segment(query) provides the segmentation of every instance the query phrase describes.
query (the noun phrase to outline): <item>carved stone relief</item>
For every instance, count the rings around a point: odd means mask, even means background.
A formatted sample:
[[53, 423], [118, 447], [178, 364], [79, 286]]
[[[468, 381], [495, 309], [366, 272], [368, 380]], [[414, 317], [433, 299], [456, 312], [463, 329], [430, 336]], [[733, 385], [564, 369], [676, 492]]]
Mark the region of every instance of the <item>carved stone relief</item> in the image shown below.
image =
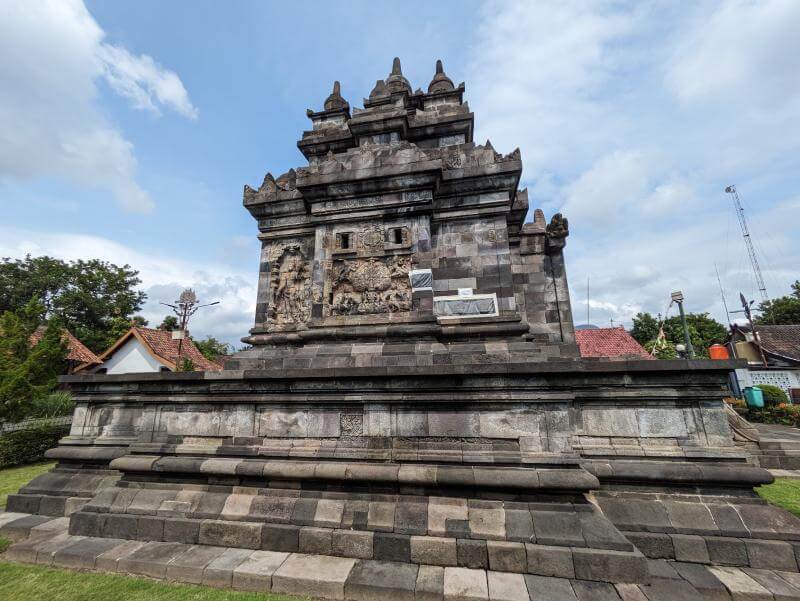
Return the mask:
[[277, 246], [270, 254], [271, 261], [270, 284], [272, 295], [272, 301], [269, 311], [270, 322], [279, 326], [289, 326], [307, 323], [310, 315], [310, 270], [308, 262], [303, 255], [300, 242], [290, 242]]
[[359, 315], [388, 313], [410, 311], [412, 303], [408, 273], [411, 267], [411, 258], [407, 256], [335, 261], [334, 266], [330, 315]]

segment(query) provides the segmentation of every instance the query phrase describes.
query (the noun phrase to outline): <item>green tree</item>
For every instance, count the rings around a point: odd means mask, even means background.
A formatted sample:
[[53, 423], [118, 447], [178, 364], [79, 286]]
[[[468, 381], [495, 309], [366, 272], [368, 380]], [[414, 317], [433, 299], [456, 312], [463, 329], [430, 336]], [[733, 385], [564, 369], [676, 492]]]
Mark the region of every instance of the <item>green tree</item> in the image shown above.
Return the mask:
[[44, 307], [45, 317], [60, 316], [64, 326], [95, 352], [101, 352], [109, 346], [130, 326], [130, 322], [135, 313], [140, 310], [146, 297], [145, 293], [134, 288], [142, 282], [138, 277], [138, 272], [127, 265], [121, 267], [98, 259], [65, 262], [51, 257], [33, 257], [29, 255], [22, 259], [3, 258], [0, 262], [0, 311], [16, 311], [26, 304], [29, 299], [34, 298]]
[[[728, 331], [726, 327], [712, 318], [708, 313], [690, 313], [686, 315], [688, 333], [697, 357], [708, 357], [708, 346], [724, 343], [727, 339]], [[638, 313], [633, 320], [633, 327], [630, 332], [633, 337], [649, 351], [658, 334], [658, 322], [650, 313]], [[682, 323], [679, 316], [673, 316], [663, 321], [663, 328], [666, 339], [671, 345], [671, 350], [661, 350], [655, 355], [659, 358], [673, 358], [677, 356], [674, 350], [675, 345], [684, 343], [684, 336]]]
[[642, 345], [655, 340], [659, 331], [658, 323], [655, 317], [648, 313], [643, 313], [639, 312], [633, 319], [633, 326], [629, 333], [635, 339]]
[[38, 401], [49, 394], [56, 387], [58, 375], [65, 371], [66, 364], [67, 346], [63, 337], [63, 326], [58, 318], [53, 318], [49, 321], [41, 339], [35, 346], [31, 347], [30, 342], [31, 334], [36, 330], [45, 311], [44, 305], [36, 300], [32, 300], [15, 311], [4, 311], [0, 317], [0, 398], [0, 419], [7, 420], [21, 419], [31, 412]]
[[761, 314], [756, 320], [757, 324], [769, 325], [773, 324], [778, 325], [795, 325], [800, 324], [800, 279], [791, 285], [792, 291], [789, 295], [762, 302], [759, 306], [759, 310]]
[[172, 315], [168, 315], [163, 318], [162, 322], [158, 327], [158, 329], [167, 331], [171, 331], [178, 330], [180, 325], [176, 316]]
[[229, 355], [232, 349], [230, 344], [222, 342], [211, 336], [209, 336], [204, 340], [191, 340], [204, 357], [213, 361], [222, 356]]

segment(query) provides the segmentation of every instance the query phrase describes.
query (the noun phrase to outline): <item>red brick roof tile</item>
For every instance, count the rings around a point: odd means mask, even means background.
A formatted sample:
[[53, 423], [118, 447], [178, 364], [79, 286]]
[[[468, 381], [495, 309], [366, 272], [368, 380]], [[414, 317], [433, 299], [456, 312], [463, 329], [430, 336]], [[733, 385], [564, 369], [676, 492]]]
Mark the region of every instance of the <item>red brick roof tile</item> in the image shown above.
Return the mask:
[[[101, 363], [100, 358], [90, 350], [67, 330], [64, 330], [63, 337], [68, 347], [67, 360], [81, 363], [92, 364], [97, 364]], [[29, 339], [30, 346], [34, 346], [40, 342], [45, 331], [45, 326], [39, 326], [31, 335]]]
[[596, 358], [629, 359], [654, 359], [623, 327], [586, 329], [576, 330], [576, 340], [582, 357], [587, 358], [592, 357]]

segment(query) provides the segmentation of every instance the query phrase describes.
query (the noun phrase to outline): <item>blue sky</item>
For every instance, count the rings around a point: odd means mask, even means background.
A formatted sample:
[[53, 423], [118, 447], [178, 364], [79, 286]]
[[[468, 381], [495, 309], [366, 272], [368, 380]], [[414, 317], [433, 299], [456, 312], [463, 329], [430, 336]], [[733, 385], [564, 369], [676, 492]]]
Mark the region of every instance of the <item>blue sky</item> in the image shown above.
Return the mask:
[[276, 175], [305, 162], [294, 144], [308, 124], [305, 108], [319, 109], [335, 78], [341, 81], [343, 95], [356, 107], [399, 55], [412, 86], [426, 88], [439, 57], [453, 81], [466, 81], [466, 97], [476, 115], [476, 140], [490, 139], [501, 153], [521, 147], [531, 203], [550, 214], [561, 209], [571, 221], [567, 261], [577, 322], [586, 321], [586, 277], [591, 277], [591, 320], [597, 324], [625, 323], [639, 310], [664, 311], [672, 289], [683, 288], [689, 309], [724, 317], [713, 265], [718, 265], [728, 297], [756, 293], [725, 185], [735, 182], [745, 202], [771, 295], [785, 294], [798, 272], [800, 253], [800, 81], [794, 61], [800, 53], [800, 3], [793, 0], [698, 2], [689, 7], [669, 2], [395, 2], [104, 2], [4, 0], [0, 3], [0, 182], [0, 255], [49, 254], [66, 258], [99, 257], [139, 268], [150, 300], [143, 313], [155, 324], [163, 314], [157, 301], [172, 301], [183, 286], [194, 285], [202, 299], [223, 301], [196, 318], [192, 332], [237, 341], [252, 323], [258, 252], [255, 223], [241, 206], [242, 185], [258, 185], [267, 170]]

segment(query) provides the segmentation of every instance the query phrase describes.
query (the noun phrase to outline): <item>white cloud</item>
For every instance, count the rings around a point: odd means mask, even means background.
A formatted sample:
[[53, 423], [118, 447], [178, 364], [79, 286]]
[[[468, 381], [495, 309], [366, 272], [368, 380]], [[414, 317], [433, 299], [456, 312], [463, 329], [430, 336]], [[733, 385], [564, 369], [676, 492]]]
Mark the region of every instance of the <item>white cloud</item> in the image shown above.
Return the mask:
[[[200, 310], [192, 319], [190, 326], [192, 334], [201, 338], [211, 335], [240, 347], [240, 339], [252, 327], [255, 311], [257, 272], [248, 273], [224, 264], [204, 263], [201, 269], [193, 262], [178, 259], [165, 253], [149, 253], [140, 251], [103, 237], [41, 231], [25, 231], [14, 228], [0, 226], [0, 257], [21, 257], [27, 255], [47, 255], [66, 260], [102, 258], [118, 265], [128, 264], [140, 272], [141, 289], [147, 293], [148, 299], [141, 313], [155, 328], [170, 310], [159, 302], [172, 303], [184, 288], [192, 287], [203, 302], [220, 301], [220, 305]], [[257, 250], [252, 256], [257, 258]]]
[[43, 177], [64, 178], [85, 187], [109, 190], [125, 211], [150, 212], [154, 202], [135, 180], [137, 164], [132, 145], [116, 125], [109, 121], [98, 104], [98, 81], [105, 79], [114, 90], [130, 100], [134, 108], [157, 111], [159, 106], [168, 107], [192, 119], [197, 115], [178, 76], [158, 65], [148, 55], [134, 56], [124, 49], [104, 42], [104, 33], [80, 0], [56, 0], [36, 2], [9, 0], [0, 3], [0, 112], [0, 179], [28, 180]]
[[722, 191], [726, 184], [736, 183], [741, 191], [761, 198], [746, 209], [766, 264], [768, 289], [773, 296], [784, 294], [800, 260], [800, 221], [789, 214], [799, 209], [795, 191], [800, 171], [800, 84], [793, 58], [800, 55], [800, 3], [790, 0], [704, 2], [687, 9], [666, 3], [564, 2], [487, 3], [467, 73], [467, 96], [476, 115], [477, 139], [489, 137], [502, 153], [520, 145], [532, 207], [564, 211], [572, 230], [566, 252], [576, 322], [585, 321], [587, 275], [591, 280], [592, 320], [607, 326], [610, 318], [628, 320], [639, 310], [664, 311], [672, 289], [684, 289], [690, 311], [710, 311], [724, 319], [714, 266], [716, 262], [730, 302], [740, 290], [753, 297], [755, 288], [729, 198]]
[[701, 10], [695, 20], [679, 38], [667, 72], [667, 82], [671, 90], [683, 101], [718, 100], [742, 105], [744, 100], [751, 108], [764, 108], [771, 110], [796, 101], [800, 93], [800, 81], [796, 68], [796, 58], [800, 53], [800, 4], [795, 0], [767, 0], [759, 2], [736, 0], [728, 0], [710, 10]]
[[122, 47], [106, 44], [101, 44], [97, 54], [103, 65], [105, 77], [109, 84], [118, 94], [129, 99], [134, 108], [145, 110], [160, 114], [157, 103], [170, 107], [186, 117], [196, 120], [198, 112], [189, 99], [188, 94], [177, 74], [164, 68], [147, 55], [135, 56]]

